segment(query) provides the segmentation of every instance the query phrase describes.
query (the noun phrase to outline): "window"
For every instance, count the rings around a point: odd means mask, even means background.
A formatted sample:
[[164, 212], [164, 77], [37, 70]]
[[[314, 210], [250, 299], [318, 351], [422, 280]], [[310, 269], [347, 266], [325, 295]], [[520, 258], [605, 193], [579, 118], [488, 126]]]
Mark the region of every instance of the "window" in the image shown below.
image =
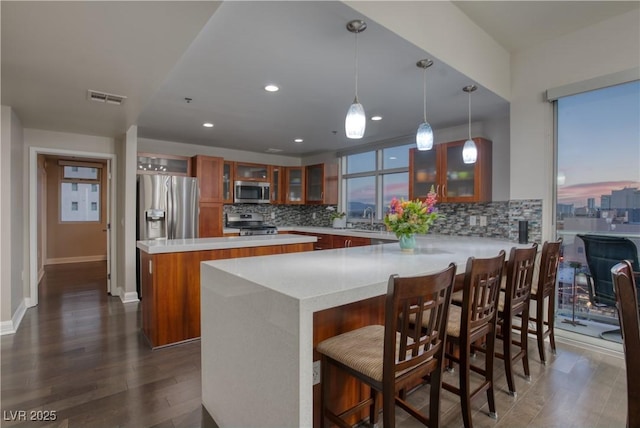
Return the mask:
[[76, 166], [68, 166], [62, 166], [62, 179], [60, 183], [60, 222], [100, 222], [100, 201], [101, 197], [99, 179], [99, 168]]
[[409, 149], [415, 144], [410, 144], [380, 149], [372, 151], [342, 156], [343, 169], [342, 180], [342, 204], [349, 220], [361, 220], [369, 217], [370, 213], [377, 219], [381, 219], [392, 197], [408, 199], [408, 185]]
[[589, 271], [583, 241], [575, 235], [582, 234], [592, 234], [625, 237], [640, 246], [640, 80], [558, 98], [556, 106], [557, 125], [557, 180], [556, 203], [556, 231], [558, 236], [563, 238], [563, 256], [558, 277], [558, 316], [569, 322], [556, 322], [556, 327], [570, 329], [579, 321], [583, 326], [575, 331], [589, 334], [594, 331], [608, 330], [603, 325], [607, 324], [618, 325], [616, 307], [607, 305], [597, 305], [587, 279]]

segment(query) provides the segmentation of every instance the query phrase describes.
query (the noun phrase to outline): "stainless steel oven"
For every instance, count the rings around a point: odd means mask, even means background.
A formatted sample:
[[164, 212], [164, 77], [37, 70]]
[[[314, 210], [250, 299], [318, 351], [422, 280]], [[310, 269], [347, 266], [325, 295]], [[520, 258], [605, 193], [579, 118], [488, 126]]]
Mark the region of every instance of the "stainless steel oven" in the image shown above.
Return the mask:
[[234, 203], [270, 203], [270, 182], [235, 181], [234, 196]]

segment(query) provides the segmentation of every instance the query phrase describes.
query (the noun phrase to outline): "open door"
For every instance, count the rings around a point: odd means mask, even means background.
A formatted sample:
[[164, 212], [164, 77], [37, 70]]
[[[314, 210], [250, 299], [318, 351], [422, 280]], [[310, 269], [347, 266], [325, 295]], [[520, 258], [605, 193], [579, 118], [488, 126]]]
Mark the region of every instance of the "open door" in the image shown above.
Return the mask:
[[112, 232], [111, 223], [111, 194], [112, 178], [111, 169], [112, 163], [110, 159], [107, 162], [106, 175], [107, 173], [106, 182], [106, 218], [106, 227], [105, 231], [106, 235], [106, 262], [107, 284], [107, 293], [112, 295], [111, 280], [111, 248], [112, 244], [111, 239], [111, 230]]

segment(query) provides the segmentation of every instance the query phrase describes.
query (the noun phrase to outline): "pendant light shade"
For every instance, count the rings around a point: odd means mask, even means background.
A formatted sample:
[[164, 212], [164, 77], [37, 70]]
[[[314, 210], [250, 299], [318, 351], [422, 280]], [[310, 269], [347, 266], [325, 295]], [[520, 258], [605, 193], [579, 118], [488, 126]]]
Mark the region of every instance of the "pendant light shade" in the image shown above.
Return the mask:
[[345, 121], [345, 132], [348, 139], [361, 139], [364, 134], [366, 126], [366, 117], [364, 109], [358, 98], [358, 59], [357, 38], [357, 34], [365, 30], [367, 26], [366, 22], [361, 20], [351, 20], [346, 26], [349, 31], [355, 34], [355, 95], [353, 104], [349, 107]]
[[474, 164], [477, 159], [477, 147], [475, 143], [471, 137], [471, 92], [475, 91], [478, 88], [474, 85], [470, 85], [463, 88], [463, 91], [468, 93], [469, 97], [468, 104], [468, 126], [469, 136], [463, 147], [462, 155], [463, 159], [463, 163], [468, 164]]
[[416, 141], [417, 149], [421, 151], [431, 150], [433, 147], [433, 141], [434, 139], [432, 127], [427, 121], [426, 108], [426, 71], [433, 63], [433, 61], [428, 59], [425, 59], [418, 61], [416, 65], [424, 70], [423, 99], [424, 104], [423, 115], [423, 123], [419, 125], [416, 135]]
[[468, 164], [472, 164], [476, 162], [477, 158], [477, 148], [475, 143], [472, 139], [468, 139], [465, 143], [463, 147], [462, 155], [463, 159], [463, 163]]
[[419, 125], [416, 136], [416, 141], [417, 149], [421, 151], [425, 151], [433, 149], [433, 140], [434, 140], [432, 127], [429, 123], [425, 122]]
[[347, 138], [354, 139], [359, 139], [363, 137], [366, 125], [366, 115], [363, 106], [359, 103], [357, 98], [355, 98], [353, 104], [349, 107], [345, 121], [345, 131]]

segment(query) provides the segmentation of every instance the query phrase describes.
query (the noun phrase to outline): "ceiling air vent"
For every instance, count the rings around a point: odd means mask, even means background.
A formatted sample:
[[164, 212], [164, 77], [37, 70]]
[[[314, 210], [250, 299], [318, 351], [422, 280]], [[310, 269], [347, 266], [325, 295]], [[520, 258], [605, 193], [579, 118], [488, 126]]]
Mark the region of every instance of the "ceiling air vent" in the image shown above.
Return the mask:
[[127, 97], [125, 96], [113, 94], [92, 90], [88, 90], [88, 99], [93, 101], [111, 104], [120, 105], [124, 102]]
[[269, 148], [265, 151], [268, 153], [276, 153], [284, 151], [281, 149], [272, 148]]

